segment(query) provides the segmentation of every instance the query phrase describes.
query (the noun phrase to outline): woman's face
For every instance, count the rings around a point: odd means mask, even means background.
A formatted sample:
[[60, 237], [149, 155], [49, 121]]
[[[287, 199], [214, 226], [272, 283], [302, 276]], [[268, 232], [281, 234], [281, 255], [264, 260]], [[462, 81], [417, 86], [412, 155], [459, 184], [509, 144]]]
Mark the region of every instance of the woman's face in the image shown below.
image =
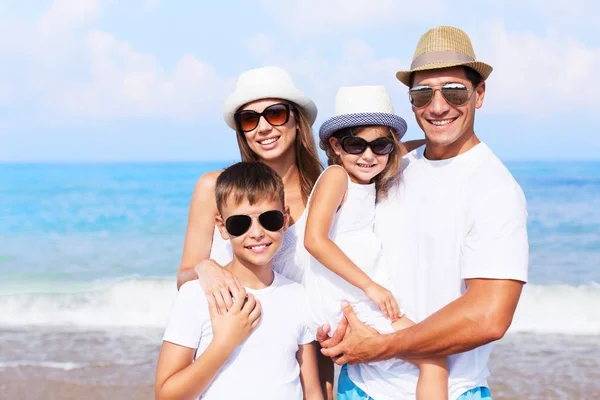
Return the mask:
[[[289, 116], [286, 122], [281, 125], [277, 125], [282, 119], [282, 113], [286, 113], [285, 108], [277, 104], [290, 104], [284, 100], [274, 99], [262, 99], [247, 104], [240, 109], [240, 111], [253, 111], [259, 113], [263, 113], [268, 107], [266, 119], [264, 115], [259, 118], [258, 123], [255, 128], [244, 133], [249, 148], [262, 160], [275, 160], [286, 154], [294, 150], [298, 124], [292, 106], [289, 107]], [[276, 126], [269, 123], [268, 118], [275, 122]]]

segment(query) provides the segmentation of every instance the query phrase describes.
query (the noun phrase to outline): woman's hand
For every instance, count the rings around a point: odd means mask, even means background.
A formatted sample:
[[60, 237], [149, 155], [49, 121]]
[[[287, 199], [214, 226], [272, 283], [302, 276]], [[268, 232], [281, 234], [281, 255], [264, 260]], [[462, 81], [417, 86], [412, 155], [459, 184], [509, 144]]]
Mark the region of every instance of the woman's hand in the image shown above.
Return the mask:
[[223, 314], [219, 313], [215, 301], [208, 300], [213, 336], [213, 343], [228, 352], [233, 352], [251, 333], [260, 321], [261, 311], [261, 305], [252, 294], [246, 294], [246, 291], [242, 288], [229, 310]]
[[365, 295], [376, 304], [384, 315], [393, 322], [400, 318], [400, 309], [396, 300], [392, 293], [376, 282], [372, 281], [364, 290]]
[[195, 271], [201, 286], [206, 296], [209, 303], [213, 302], [216, 306], [217, 311], [221, 314], [225, 314], [232, 306], [234, 302], [232, 298], [238, 298], [244, 295], [240, 294], [245, 291], [235, 276], [234, 276], [227, 270], [218, 264], [213, 260], [208, 259], [202, 261], [195, 267]]

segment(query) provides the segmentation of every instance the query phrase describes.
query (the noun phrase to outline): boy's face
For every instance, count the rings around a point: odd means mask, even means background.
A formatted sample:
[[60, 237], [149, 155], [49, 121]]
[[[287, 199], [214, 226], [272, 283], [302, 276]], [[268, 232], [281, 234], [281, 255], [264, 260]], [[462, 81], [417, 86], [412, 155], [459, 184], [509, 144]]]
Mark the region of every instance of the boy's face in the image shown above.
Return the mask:
[[[228, 198], [221, 210], [221, 215], [216, 217], [216, 222], [223, 239], [230, 241], [234, 255], [240, 261], [258, 266], [262, 266], [270, 263], [273, 257], [280, 247], [283, 239], [283, 233], [287, 229], [289, 220], [289, 209], [283, 206], [280, 201], [273, 199], [260, 201], [251, 206], [246, 199], [237, 205]], [[251, 220], [250, 227], [243, 233], [229, 232], [226, 226], [229, 218], [234, 216], [235, 226], [229, 226], [237, 229], [245, 227], [244, 219], [236, 216], [249, 216]], [[278, 224], [277, 216], [282, 215], [276, 212], [283, 213], [283, 224]], [[281, 225], [280, 229], [276, 230], [272, 229]], [[265, 226], [260, 223], [262, 218]], [[276, 211], [274, 214], [266, 212]]]

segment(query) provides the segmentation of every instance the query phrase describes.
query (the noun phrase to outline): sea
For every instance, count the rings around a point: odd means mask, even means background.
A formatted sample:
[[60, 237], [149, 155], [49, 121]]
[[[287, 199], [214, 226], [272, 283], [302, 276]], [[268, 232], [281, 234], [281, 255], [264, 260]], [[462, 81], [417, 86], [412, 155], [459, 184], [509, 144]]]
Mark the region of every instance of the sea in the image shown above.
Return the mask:
[[[176, 291], [175, 278], [180, 260], [190, 198], [195, 182], [203, 173], [227, 166], [228, 162], [205, 163], [15, 164], [0, 164], [0, 399], [28, 399], [41, 392], [44, 399], [97, 398], [151, 398], [155, 364], [163, 332]], [[490, 384], [495, 399], [600, 399], [600, 161], [506, 162], [525, 193], [528, 203], [528, 226], [530, 246], [530, 276], [508, 334], [497, 344], [490, 363]]]

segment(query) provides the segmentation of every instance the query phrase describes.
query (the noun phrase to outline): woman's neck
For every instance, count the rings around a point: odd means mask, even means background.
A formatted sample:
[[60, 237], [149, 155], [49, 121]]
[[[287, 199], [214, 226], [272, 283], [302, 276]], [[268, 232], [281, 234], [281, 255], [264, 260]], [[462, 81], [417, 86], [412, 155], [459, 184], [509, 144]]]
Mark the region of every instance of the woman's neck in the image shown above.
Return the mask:
[[285, 189], [290, 189], [294, 188], [299, 185], [299, 171], [296, 162], [295, 151], [291, 151], [276, 160], [264, 160], [263, 162], [274, 170], [282, 179]]

